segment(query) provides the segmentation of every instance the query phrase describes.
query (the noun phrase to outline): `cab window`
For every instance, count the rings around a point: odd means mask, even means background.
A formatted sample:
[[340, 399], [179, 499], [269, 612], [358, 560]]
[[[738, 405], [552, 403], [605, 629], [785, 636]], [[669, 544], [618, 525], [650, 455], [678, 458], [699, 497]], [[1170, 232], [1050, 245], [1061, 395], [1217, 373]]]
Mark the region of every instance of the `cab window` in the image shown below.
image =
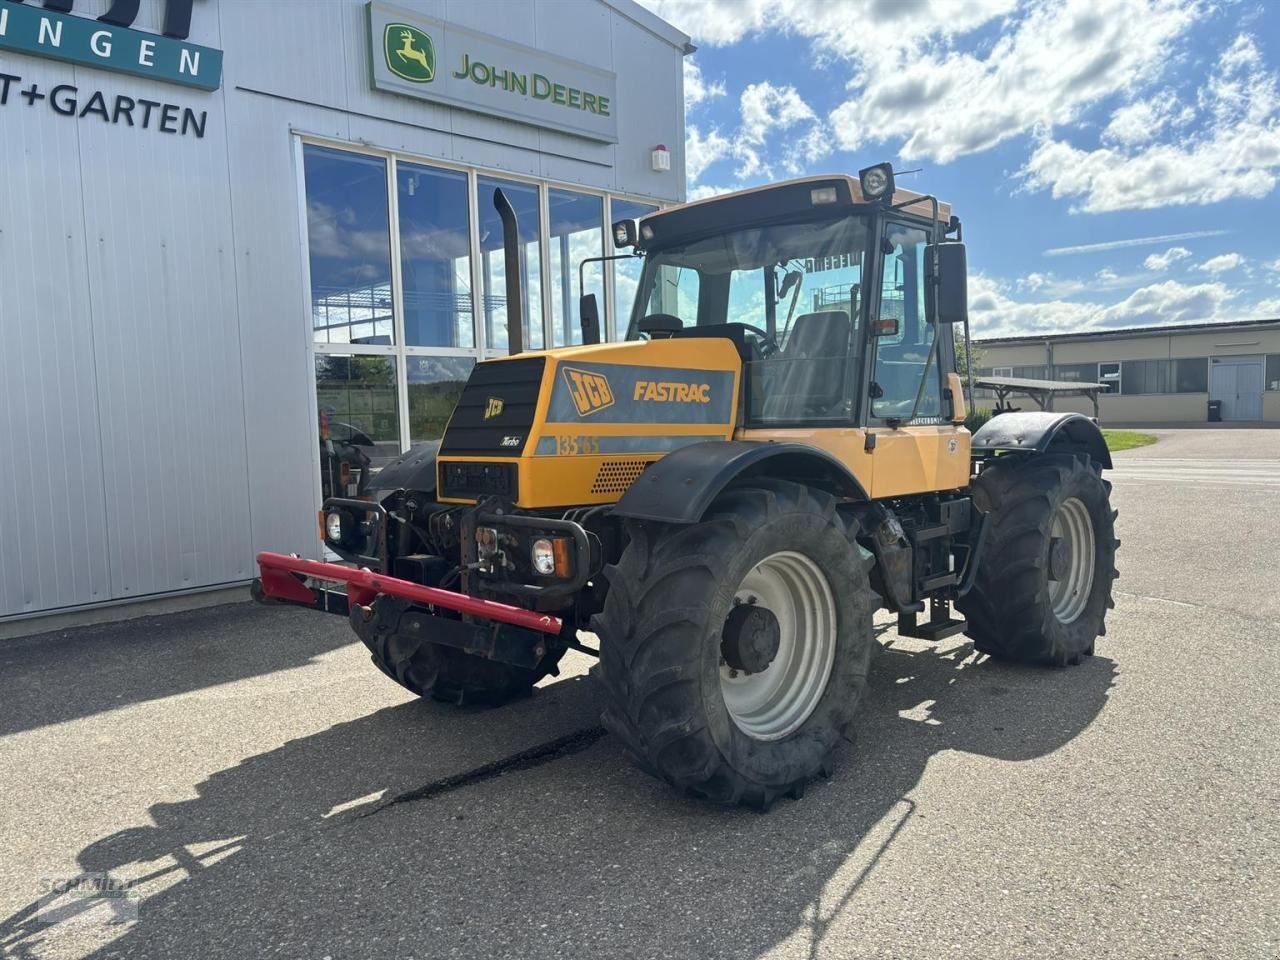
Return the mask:
[[882, 285], [878, 320], [873, 326], [875, 359], [870, 390], [872, 417], [885, 420], [920, 420], [938, 419], [941, 415], [941, 396], [938, 358], [932, 348], [936, 327], [927, 322], [925, 307], [925, 263], [928, 235], [924, 229], [891, 223], [886, 226], [881, 246], [882, 266]]

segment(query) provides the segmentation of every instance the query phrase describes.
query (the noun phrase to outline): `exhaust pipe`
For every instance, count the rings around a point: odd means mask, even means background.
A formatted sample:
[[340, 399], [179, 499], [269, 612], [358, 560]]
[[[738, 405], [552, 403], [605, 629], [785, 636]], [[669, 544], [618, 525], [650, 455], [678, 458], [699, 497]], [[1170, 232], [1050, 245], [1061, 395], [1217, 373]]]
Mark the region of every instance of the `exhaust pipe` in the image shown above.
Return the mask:
[[517, 215], [510, 201], [501, 188], [494, 190], [494, 206], [502, 221], [504, 253], [509, 354], [514, 355], [523, 352], [523, 300]]

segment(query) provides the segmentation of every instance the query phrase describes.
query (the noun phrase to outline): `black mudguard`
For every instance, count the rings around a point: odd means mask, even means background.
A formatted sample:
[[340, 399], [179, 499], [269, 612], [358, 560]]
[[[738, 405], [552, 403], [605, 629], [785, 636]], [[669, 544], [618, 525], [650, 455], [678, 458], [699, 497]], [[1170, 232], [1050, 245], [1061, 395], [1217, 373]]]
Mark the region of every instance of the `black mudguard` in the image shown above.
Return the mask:
[[999, 414], [982, 426], [972, 437], [971, 450], [973, 457], [984, 457], [1003, 451], [1019, 451], [1087, 454], [1102, 467], [1110, 469], [1113, 465], [1110, 451], [1099, 427], [1093, 420], [1079, 413], [1031, 411]]
[[840, 497], [867, 499], [866, 493], [856, 478], [839, 460], [822, 450], [805, 444], [746, 441], [705, 441], [681, 447], [647, 469], [625, 493], [613, 511], [613, 515], [625, 518], [673, 523], [694, 523], [700, 521], [716, 496], [736, 480], [756, 476], [790, 479], [820, 488]]

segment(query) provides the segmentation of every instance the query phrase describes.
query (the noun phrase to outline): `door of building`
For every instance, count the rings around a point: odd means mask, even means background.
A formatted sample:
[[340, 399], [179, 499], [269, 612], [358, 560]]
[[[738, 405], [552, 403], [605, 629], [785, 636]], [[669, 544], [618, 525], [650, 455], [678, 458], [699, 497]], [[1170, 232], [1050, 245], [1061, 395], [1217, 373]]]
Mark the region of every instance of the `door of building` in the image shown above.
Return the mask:
[[1213, 358], [1211, 365], [1210, 398], [1222, 402], [1222, 420], [1227, 421], [1253, 421], [1262, 419], [1263, 365], [1262, 357], [1243, 357]]

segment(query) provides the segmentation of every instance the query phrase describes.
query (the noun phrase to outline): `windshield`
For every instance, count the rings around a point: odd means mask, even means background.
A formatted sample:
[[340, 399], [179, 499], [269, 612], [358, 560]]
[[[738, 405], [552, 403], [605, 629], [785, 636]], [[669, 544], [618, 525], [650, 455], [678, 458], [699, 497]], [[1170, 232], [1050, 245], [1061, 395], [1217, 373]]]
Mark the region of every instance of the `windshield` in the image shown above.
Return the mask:
[[856, 378], [862, 355], [861, 307], [868, 224], [863, 217], [848, 217], [838, 220], [772, 225], [724, 234], [651, 254], [645, 266], [627, 339], [640, 338], [642, 319], [666, 332], [728, 323], [747, 325], [751, 330], [751, 358], [744, 366], [749, 422], [774, 425], [845, 421], [854, 413], [850, 377]]
[[683, 327], [731, 323], [746, 323], [774, 336], [778, 346], [784, 348], [800, 317], [813, 312], [840, 310], [848, 315], [858, 298], [866, 240], [866, 222], [860, 217], [849, 217], [842, 220], [772, 225], [712, 237], [650, 254], [640, 283], [627, 339], [638, 339], [640, 319], [659, 314], [677, 318]]

